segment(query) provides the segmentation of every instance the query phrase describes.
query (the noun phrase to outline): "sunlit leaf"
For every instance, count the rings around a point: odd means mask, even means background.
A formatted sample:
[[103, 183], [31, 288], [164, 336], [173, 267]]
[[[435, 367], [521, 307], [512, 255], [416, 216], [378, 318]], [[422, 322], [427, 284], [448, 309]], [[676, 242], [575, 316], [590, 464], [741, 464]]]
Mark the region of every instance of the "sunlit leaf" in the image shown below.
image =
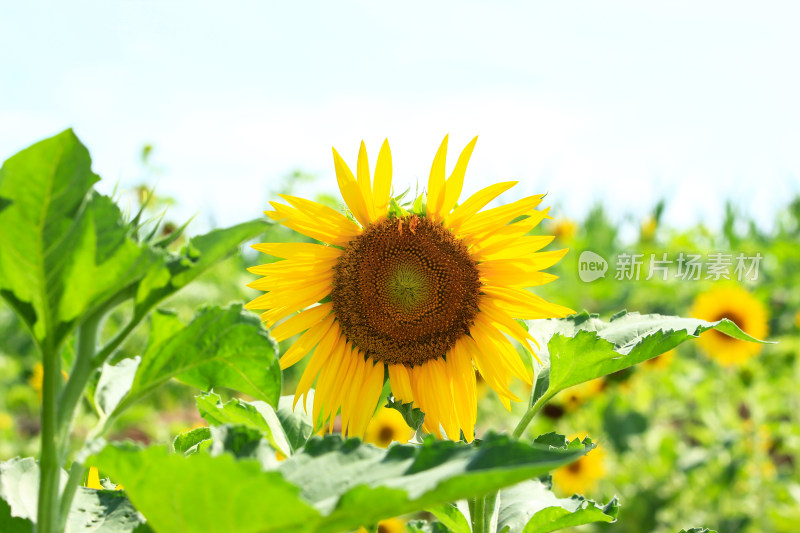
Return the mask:
[[[336, 532], [349, 530], [387, 518], [491, 492], [546, 473], [581, 456], [593, 447], [589, 439], [582, 443], [577, 439], [560, 448], [514, 441], [505, 436], [492, 434], [478, 444], [467, 445], [463, 443], [428, 439], [421, 446], [395, 445], [386, 450], [362, 443], [356, 439], [342, 440], [340, 436], [314, 437], [298, 452], [278, 464], [277, 471], [263, 472], [258, 462], [247, 460], [236, 461], [227, 452], [213, 458], [203, 453], [190, 456], [168, 455], [163, 448], [142, 449], [128, 445], [110, 445], [91, 461], [124, 485], [132, 501], [156, 531], [207, 531]], [[215, 502], [215, 508], [226, 508], [227, 523], [203, 506], [191, 505], [196, 501]], [[264, 502], [270, 502], [268, 513], [264, 511]]]
[[622, 312], [614, 316], [607, 323], [585, 312], [562, 319], [534, 320], [528, 322], [530, 332], [542, 348], [539, 356], [545, 364], [538, 374], [532, 395], [532, 403], [543, 403], [564, 389], [629, 367], [662, 354], [709, 329], [715, 329], [741, 341], [764, 342], [746, 334], [733, 322], [727, 319], [711, 322], [698, 319], [658, 315], [644, 315]]
[[189, 324], [183, 326], [174, 315], [161, 313], [153, 315], [153, 326], [147, 348], [143, 354], [130, 390], [117, 407], [115, 411], [120, 412], [172, 378], [204, 390], [220, 387], [235, 389], [273, 405], [277, 405], [281, 386], [281, 375], [275, 352], [275, 344], [263, 328], [257, 316], [243, 311], [241, 305], [233, 305], [227, 308], [209, 307], [201, 310]]
[[213, 426], [218, 426], [226, 424], [241, 425], [255, 429], [265, 436], [273, 447], [287, 457], [291, 455], [292, 451], [284, 430], [275, 410], [268, 404], [260, 401], [248, 402], [234, 398], [227, 402], [223, 403], [218, 395], [211, 393], [201, 395], [196, 398], [197, 406], [200, 413], [207, 422]]
[[497, 532], [502, 533], [544, 533], [595, 522], [615, 522], [619, 507], [617, 499], [613, 499], [607, 504], [601, 505], [580, 496], [574, 496], [570, 498], [557, 498], [543, 482], [536, 480], [530, 480], [500, 491], [498, 499], [498, 515]]

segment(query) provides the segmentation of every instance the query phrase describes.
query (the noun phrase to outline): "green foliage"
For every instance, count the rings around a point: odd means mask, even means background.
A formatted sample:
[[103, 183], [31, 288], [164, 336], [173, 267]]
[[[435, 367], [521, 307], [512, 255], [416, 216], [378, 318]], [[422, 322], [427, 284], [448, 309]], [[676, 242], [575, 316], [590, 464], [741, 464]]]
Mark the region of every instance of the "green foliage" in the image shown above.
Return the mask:
[[577, 495], [570, 498], [559, 499], [552, 493], [547, 485], [538, 480], [529, 480], [499, 492], [499, 501], [498, 524], [497, 529], [499, 533], [546, 533], [565, 528], [597, 522], [615, 522], [619, 506], [618, 500], [615, 498], [605, 505], [601, 505]]
[[116, 412], [121, 411], [173, 378], [201, 389], [209, 390], [215, 387], [226, 387], [242, 391], [272, 405], [277, 405], [280, 392], [281, 376], [275, 352], [274, 342], [269, 338], [257, 317], [242, 311], [241, 305], [233, 305], [227, 308], [211, 307], [201, 310], [191, 323], [184, 325], [175, 315], [163, 312], [154, 314], [150, 340], [139, 364], [129, 392], [117, 405]]
[[385, 407], [393, 409], [399, 412], [403, 417], [407, 425], [416, 432], [420, 429], [424, 421], [425, 415], [419, 408], [415, 407], [412, 402], [406, 403], [396, 400], [393, 396], [388, 396]]
[[[67, 532], [87, 532], [120, 533], [143, 532], [143, 521], [122, 491], [97, 490], [79, 487], [66, 523]], [[0, 464], [0, 530], [4, 533], [32, 533], [36, 523], [39, 468], [35, 460], [31, 458], [11, 460]]]
[[34, 145], [9, 159], [0, 169], [0, 196], [8, 206], [0, 212], [0, 292], [19, 314], [39, 344], [49, 350], [57, 349], [83, 315], [118, 293], [141, 280], [159, 256], [155, 251], [134, 241], [131, 228], [123, 222], [118, 208], [106, 197], [92, 191], [92, 185], [100, 179], [92, 171], [89, 153], [72, 131], [68, 131]]
[[617, 313], [607, 323], [585, 312], [562, 319], [529, 321], [529, 331], [537, 340], [540, 346], [547, 346], [538, 356], [546, 363], [537, 376], [531, 401], [532, 405], [541, 405], [566, 388], [620, 371], [664, 353], [712, 328], [737, 339], [753, 342], [763, 342], [746, 334], [732, 321], [724, 319], [713, 323], [697, 319], [623, 312]]
[[[582, 455], [592, 448], [591, 441], [574, 441], [560, 448], [519, 442], [500, 435], [489, 435], [479, 446], [428, 439], [420, 446], [397, 445], [385, 450], [361, 443], [356, 439], [343, 440], [337, 436], [311, 439], [302, 450], [280, 463], [275, 471], [263, 471], [261, 462], [245, 459], [235, 461], [228, 452], [215, 456], [197, 454], [187, 457], [168, 453], [161, 447], [143, 449], [129, 445], [110, 445], [91, 460], [116, 481], [123, 483], [132, 501], [156, 531], [174, 531], [179, 523], [184, 531], [250, 531], [339, 532], [408, 512], [489, 492], [545, 473]], [[190, 505], [191, 501], [212, 501], [227, 512], [220, 513]], [[270, 501], [268, 512], [264, 508], [263, 501]]]

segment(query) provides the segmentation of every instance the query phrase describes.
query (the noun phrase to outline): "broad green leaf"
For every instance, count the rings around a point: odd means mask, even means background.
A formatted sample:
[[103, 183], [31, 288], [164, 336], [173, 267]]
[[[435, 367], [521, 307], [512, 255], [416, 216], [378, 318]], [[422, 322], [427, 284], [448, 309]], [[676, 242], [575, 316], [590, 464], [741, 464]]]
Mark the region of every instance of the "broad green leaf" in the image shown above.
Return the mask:
[[83, 487], [78, 487], [67, 521], [66, 533], [130, 533], [134, 531], [142, 531], [143, 519], [122, 491], [106, 490], [96, 490]]
[[217, 456], [227, 452], [239, 459], [254, 459], [258, 461], [264, 470], [274, 470], [278, 463], [275, 450], [257, 429], [247, 426], [227, 424], [223, 425], [210, 427], [211, 443], [208, 449], [210, 456]]
[[[344, 440], [339, 436], [313, 437], [300, 451], [279, 464], [276, 471], [262, 472], [257, 462], [245, 459], [237, 462], [227, 453], [212, 457], [202, 453], [190, 456], [168, 455], [164, 449], [142, 449], [126, 445], [110, 445], [90, 461], [125, 486], [131, 500], [156, 531], [230, 531], [311, 532], [330, 533], [349, 530], [387, 518], [491, 492], [546, 473], [577, 458], [593, 447], [589, 439], [582, 443], [576, 439], [562, 448], [514, 441], [505, 436], [492, 434], [478, 444], [467, 445], [463, 443], [428, 439], [421, 446], [395, 445], [385, 450], [352, 439]], [[211, 516], [205, 505], [193, 507], [190, 502], [214, 502], [232, 522], [220, 523], [220, 516]], [[262, 514], [264, 502], [270, 502], [269, 511]], [[231, 493], [230, 487], [237, 487], [235, 502]], [[240, 513], [247, 515], [248, 520], [240, 520]]]
[[[67, 520], [66, 533], [89, 533], [93, 532], [118, 533], [143, 532], [143, 519], [130, 503], [123, 492], [90, 489], [78, 486]], [[4, 533], [32, 533], [36, 519], [39, 470], [38, 465], [33, 458], [17, 458], [0, 464], [0, 530]], [[66, 478], [65, 472], [62, 476], [62, 488]]]
[[191, 450], [197, 451], [197, 447], [200, 443], [211, 439], [211, 432], [209, 427], [200, 427], [188, 431], [178, 435], [173, 442], [173, 448], [176, 453], [186, 454], [189, 453], [193, 453]]
[[214, 457], [201, 453], [186, 457], [168, 453], [165, 447], [137, 448], [131, 445], [113, 445], [105, 448], [92, 462], [123, 484], [132, 503], [146, 518], [153, 530], [159, 533], [217, 533], [296, 532], [313, 531], [313, 526], [320, 518], [319, 512], [299, 498], [299, 489], [287, 482], [279, 472], [264, 472], [256, 460], [238, 460], [228, 453]]
[[715, 530], [711, 530], [707, 528], [697, 527], [693, 527], [688, 530], [684, 529], [680, 529], [682, 530], [678, 533], [717, 533], [717, 531]]
[[643, 315], [623, 311], [615, 315], [607, 323], [585, 312], [562, 319], [553, 319], [528, 321], [530, 333], [544, 349], [538, 354], [545, 364], [537, 375], [531, 402], [542, 404], [566, 388], [619, 371], [669, 351], [690, 338], [695, 338], [706, 330], [715, 329], [741, 341], [764, 342], [746, 334], [733, 322], [727, 319], [711, 322], [698, 319], [658, 315]]
[[31, 146], [6, 161], [0, 170], [0, 194], [6, 206], [0, 213], [0, 293], [20, 315], [39, 344], [52, 351], [61, 344], [82, 314], [96, 308], [113, 295], [143, 277], [157, 257], [156, 251], [138, 245], [131, 237], [131, 228], [125, 224], [117, 207], [110, 199], [92, 191], [92, 187], [100, 178], [92, 172], [89, 153], [70, 129], [60, 134]]
[[201, 310], [188, 325], [179, 327], [180, 323], [176, 317], [162, 313], [154, 315], [150, 340], [139, 365], [130, 391], [117, 406], [116, 412], [120, 412], [172, 378], [204, 390], [220, 387], [235, 389], [273, 405], [277, 405], [281, 386], [281, 373], [275, 353], [275, 343], [268, 336], [257, 316], [243, 311], [241, 305], [233, 305], [227, 308], [209, 307]]
[[197, 407], [202, 417], [212, 426], [218, 426], [226, 424], [241, 425], [257, 430], [266, 437], [274, 449], [278, 450], [285, 456], [291, 455], [292, 449], [276, 412], [269, 404], [260, 401], [248, 402], [235, 398], [227, 402], [223, 403], [218, 395], [211, 393], [196, 396]]
[[529, 480], [507, 489], [500, 490], [497, 532], [502, 533], [520, 532], [525, 533], [544, 533], [595, 522], [615, 522], [620, 505], [615, 497], [607, 504], [601, 505], [580, 496], [560, 499], [555, 496], [544, 483], [538, 480]]

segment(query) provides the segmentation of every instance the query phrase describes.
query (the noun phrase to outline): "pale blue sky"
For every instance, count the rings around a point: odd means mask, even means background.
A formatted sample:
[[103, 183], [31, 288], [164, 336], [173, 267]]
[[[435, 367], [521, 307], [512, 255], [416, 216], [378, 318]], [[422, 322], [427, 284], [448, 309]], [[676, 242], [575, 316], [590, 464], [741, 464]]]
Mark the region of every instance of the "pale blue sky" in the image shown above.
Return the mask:
[[139, 180], [138, 151], [145, 142], [156, 145], [155, 161], [166, 169], [158, 188], [181, 199], [175, 219], [200, 211], [200, 225], [212, 218], [225, 225], [258, 216], [267, 205], [267, 194], [288, 171], [301, 168], [321, 177], [310, 190], [334, 190], [331, 144], [354, 166], [359, 141], [365, 138], [373, 165], [381, 140], [387, 136], [392, 146], [396, 187], [426, 181], [432, 158], [444, 133], [451, 133], [451, 160], [473, 135], [481, 135], [467, 174], [466, 193], [497, 180], [520, 179], [519, 194], [548, 191], [557, 213], [580, 217], [595, 200], [602, 200], [618, 213], [645, 214], [661, 196], [668, 199], [666, 218], [672, 224], [703, 220], [716, 227], [728, 196], [768, 225], [772, 211], [800, 191], [800, 30], [800, 4], [793, 2], [553, 2], [365, 3], [170, 2], [105, 0], [92, 2], [3, 2], [0, 8], [0, 160], [42, 137], [72, 126], [91, 150], [105, 192], [118, 181], [126, 188]]

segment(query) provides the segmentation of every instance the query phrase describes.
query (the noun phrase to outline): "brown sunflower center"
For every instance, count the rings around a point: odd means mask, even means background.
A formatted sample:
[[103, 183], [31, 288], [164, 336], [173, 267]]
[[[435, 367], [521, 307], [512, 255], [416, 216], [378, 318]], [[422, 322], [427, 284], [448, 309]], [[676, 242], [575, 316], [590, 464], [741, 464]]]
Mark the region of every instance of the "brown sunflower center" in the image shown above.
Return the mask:
[[343, 332], [353, 344], [374, 359], [390, 364], [417, 365], [431, 359], [443, 356], [461, 336], [467, 333], [478, 311], [480, 284], [478, 270], [465, 245], [439, 224], [416, 216], [385, 219], [367, 227], [363, 233], [348, 243], [335, 268], [331, 295], [333, 307]]

